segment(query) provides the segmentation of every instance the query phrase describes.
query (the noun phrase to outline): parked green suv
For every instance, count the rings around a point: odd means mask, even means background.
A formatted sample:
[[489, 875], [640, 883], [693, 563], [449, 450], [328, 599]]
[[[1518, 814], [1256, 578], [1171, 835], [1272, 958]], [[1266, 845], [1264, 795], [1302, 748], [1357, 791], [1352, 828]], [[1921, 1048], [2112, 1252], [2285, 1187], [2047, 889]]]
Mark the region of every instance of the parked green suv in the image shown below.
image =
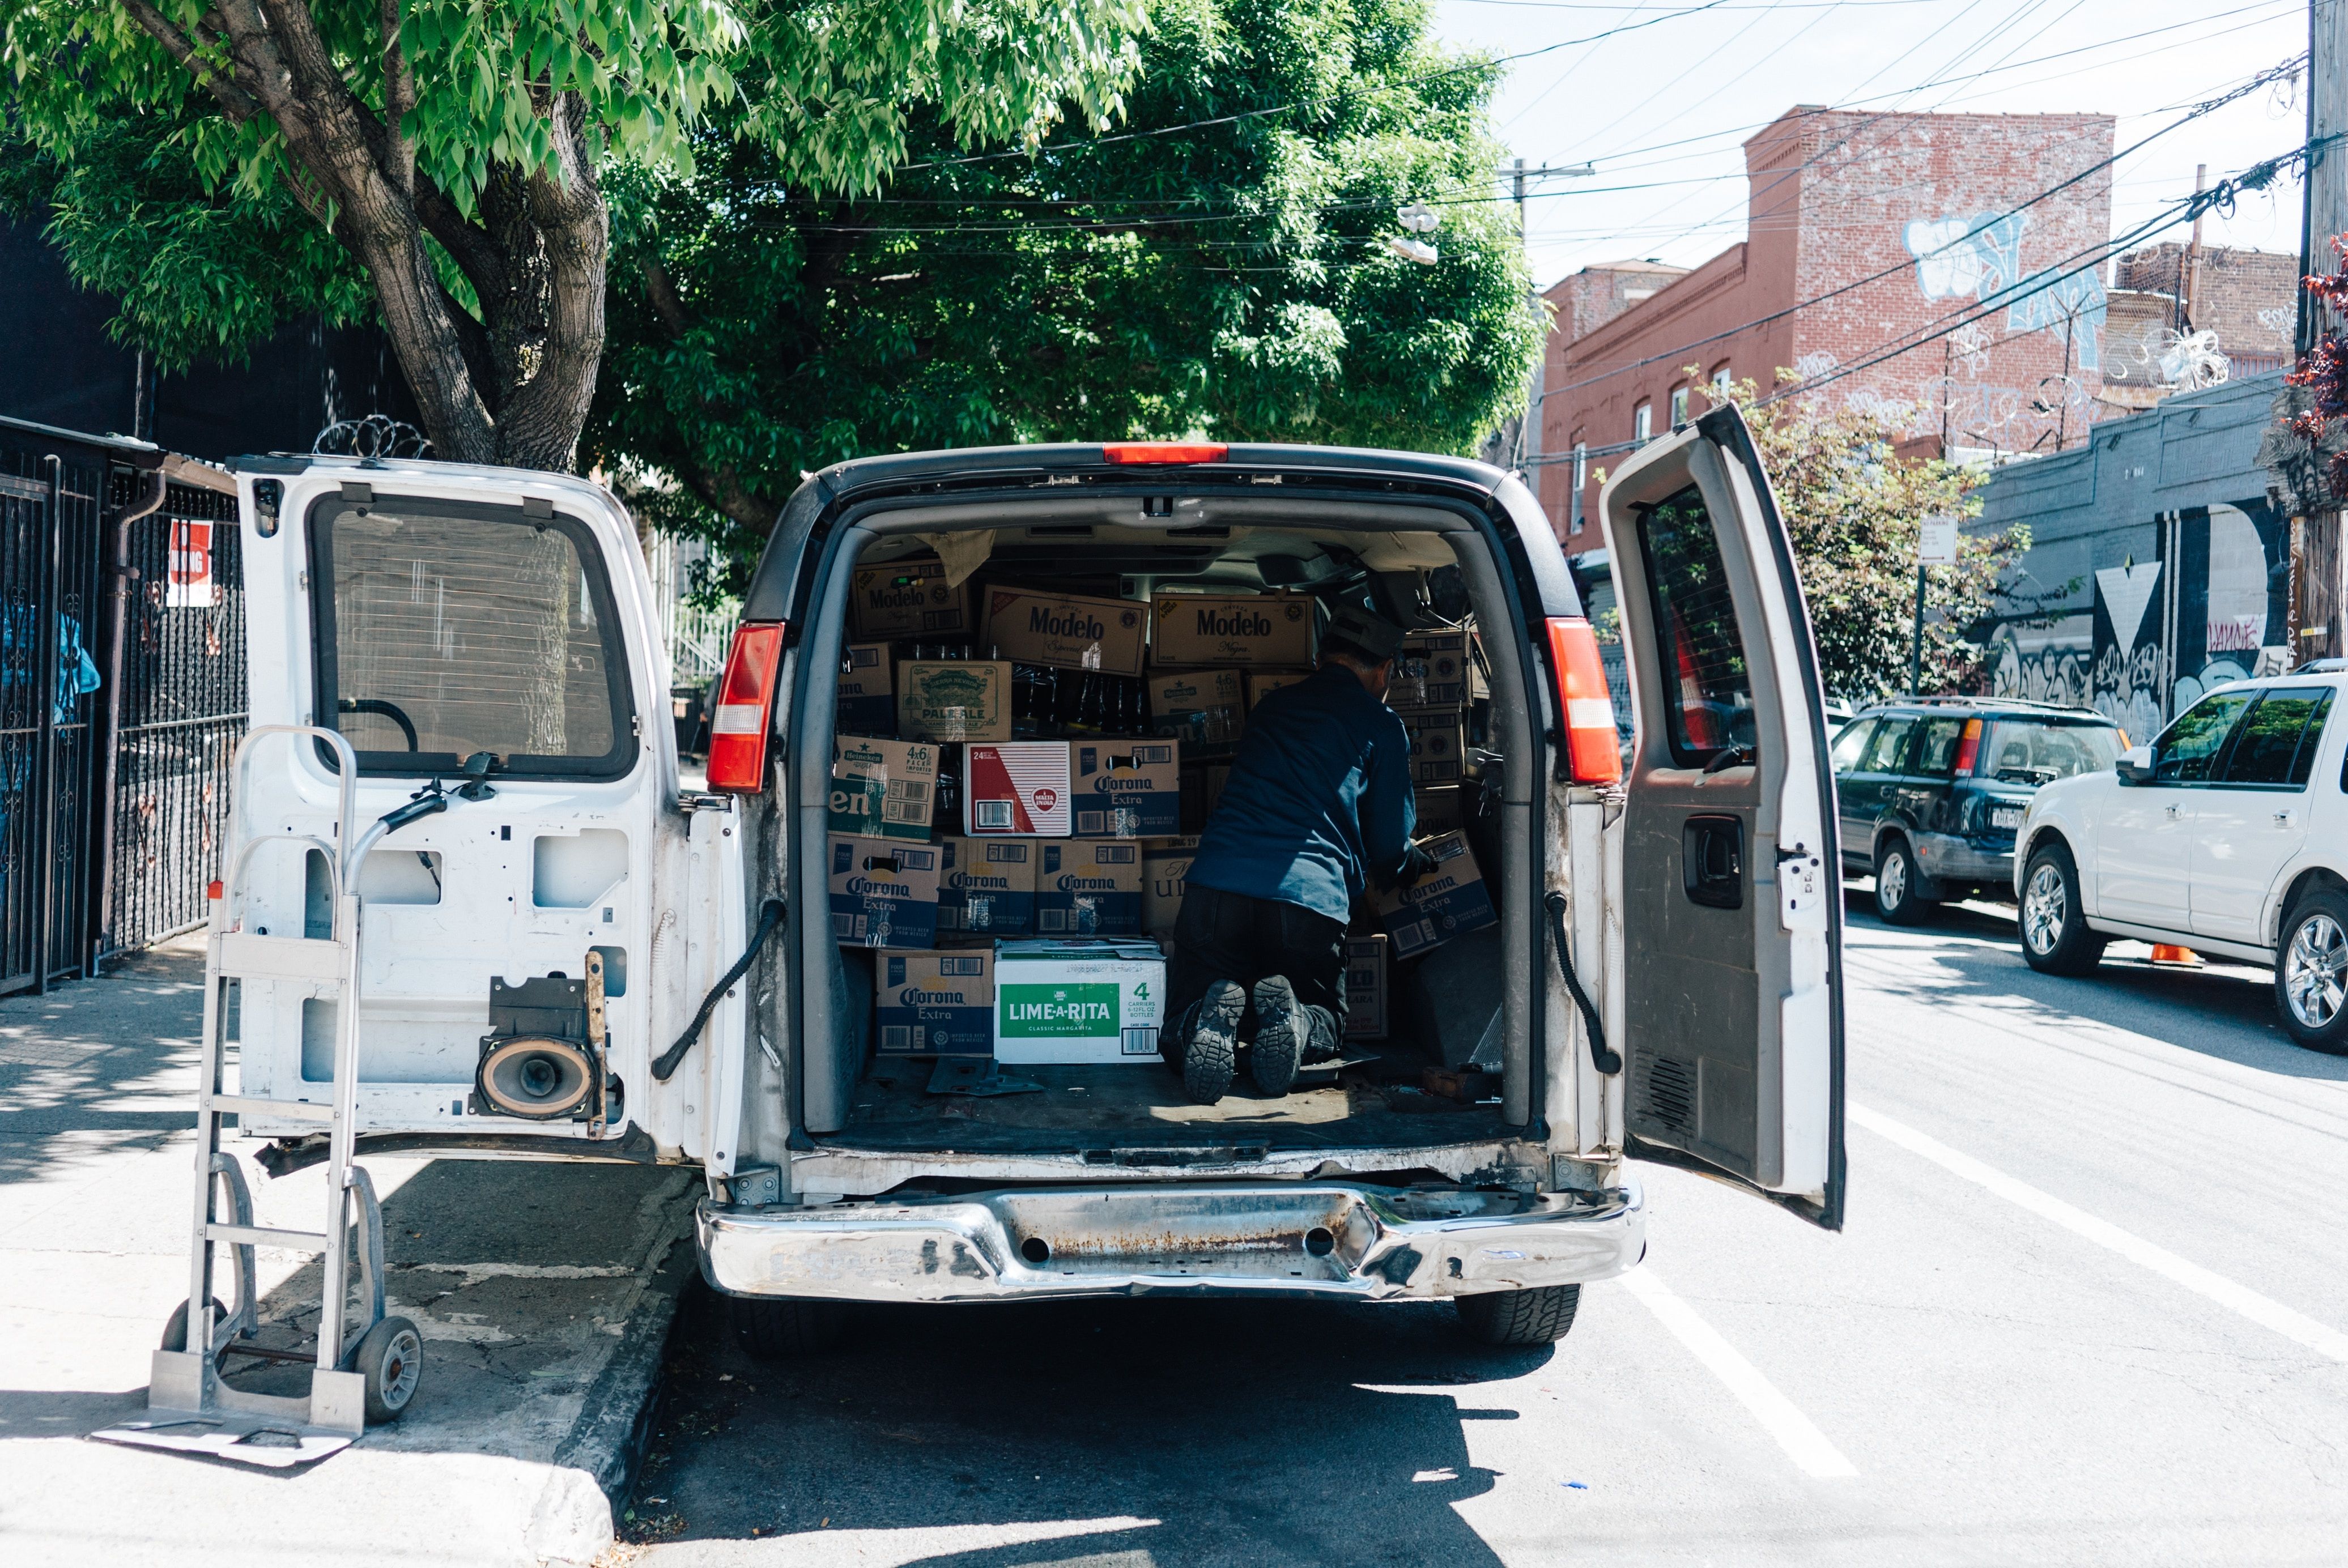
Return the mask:
[[2060, 778], [2111, 769], [2128, 740], [2114, 723], [2091, 711], [1989, 698], [1928, 698], [1865, 709], [1838, 733], [1831, 749], [1845, 873], [1874, 876], [1876, 910], [1888, 921], [1908, 925], [1925, 919], [1942, 900], [1976, 896], [2011, 899], [2015, 833], [2037, 788]]

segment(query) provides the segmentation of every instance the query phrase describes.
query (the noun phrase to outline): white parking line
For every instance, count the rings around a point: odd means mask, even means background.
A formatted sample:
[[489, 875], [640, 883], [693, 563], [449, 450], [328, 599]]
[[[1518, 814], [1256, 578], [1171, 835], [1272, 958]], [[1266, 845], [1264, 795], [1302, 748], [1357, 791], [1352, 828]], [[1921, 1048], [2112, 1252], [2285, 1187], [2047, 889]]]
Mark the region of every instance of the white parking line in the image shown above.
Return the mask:
[[2335, 1361], [2348, 1362], [2348, 1336], [2002, 1173], [1900, 1122], [1858, 1105], [1848, 1104], [1849, 1121], [2162, 1276]]
[[1621, 1277], [1624, 1287], [1724, 1383], [1805, 1472], [1819, 1480], [1856, 1476], [1856, 1470], [1815, 1425], [1773, 1386], [1765, 1376], [1657, 1278], [1652, 1269], [1643, 1265]]

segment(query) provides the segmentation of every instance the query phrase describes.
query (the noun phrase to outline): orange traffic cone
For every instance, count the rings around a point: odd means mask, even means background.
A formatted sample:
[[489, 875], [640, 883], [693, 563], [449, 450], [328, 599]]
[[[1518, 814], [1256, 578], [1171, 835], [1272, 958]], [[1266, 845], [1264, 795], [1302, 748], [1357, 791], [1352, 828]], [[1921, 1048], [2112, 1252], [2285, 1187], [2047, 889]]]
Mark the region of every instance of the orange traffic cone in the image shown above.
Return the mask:
[[2157, 964], [2168, 964], [2187, 967], [2199, 967], [2203, 962], [2192, 949], [2180, 946], [2166, 944], [2155, 944], [2152, 948], [2151, 962]]

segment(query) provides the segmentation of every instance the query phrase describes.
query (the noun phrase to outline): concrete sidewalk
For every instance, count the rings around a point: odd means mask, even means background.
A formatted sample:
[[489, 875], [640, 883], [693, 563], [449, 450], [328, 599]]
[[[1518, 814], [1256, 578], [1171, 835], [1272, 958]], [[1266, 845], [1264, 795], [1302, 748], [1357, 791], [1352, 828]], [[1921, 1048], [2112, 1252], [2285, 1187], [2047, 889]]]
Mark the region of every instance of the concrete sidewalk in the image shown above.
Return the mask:
[[[149, 1353], [185, 1290], [193, 1168], [192, 1099], [202, 985], [201, 948], [192, 938], [127, 962], [108, 979], [0, 1002], [0, 1558], [16, 1563], [312, 1563], [324, 1557], [356, 1563], [524, 1564], [592, 1561], [613, 1539], [606, 1491], [621, 1486], [652, 1392], [677, 1294], [691, 1268], [689, 1172], [613, 1165], [381, 1158], [366, 1161], [382, 1195], [389, 1255], [388, 1309], [416, 1321], [427, 1342], [421, 1386], [406, 1418], [301, 1473], [268, 1471], [90, 1441], [84, 1435], [143, 1408]], [[283, 1333], [315, 1324], [318, 1262], [313, 1255], [261, 1251], [262, 1316]], [[271, 1182], [236, 1140], [262, 1225], [315, 1230], [324, 1214], [320, 1167]], [[306, 1374], [263, 1368], [263, 1380]]]

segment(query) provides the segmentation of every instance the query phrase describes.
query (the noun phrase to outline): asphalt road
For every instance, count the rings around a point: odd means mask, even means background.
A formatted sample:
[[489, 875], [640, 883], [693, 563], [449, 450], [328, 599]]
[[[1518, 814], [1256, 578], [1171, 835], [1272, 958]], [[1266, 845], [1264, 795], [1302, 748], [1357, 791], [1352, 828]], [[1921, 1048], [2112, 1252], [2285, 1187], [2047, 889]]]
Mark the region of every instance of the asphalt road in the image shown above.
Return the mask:
[[850, 1345], [818, 1363], [765, 1367], [740, 1357], [708, 1296], [689, 1304], [672, 1346], [662, 1432], [627, 1523], [646, 1563], [954, 1564], [956, 1568], [1206, 1568], [1210, 1564], [2147, 1563], [2339, 1564], [2348, 1548], [2348, 1061], [2302, 1052], [2276, 1027], [2264, 970], [2154, 970], [2128, 946], [2090, 980], [2040, 978], [2020, 962], [2010, 920], [1968, 907], [1920, 931], [1883, 927], [1854, 902], [1850, 931], [1850, 1197], [1848, 1230], [1829, 1236], [1720, 1184], [1649, 1166], [1650, 1259], [1631, 1278], [1588, 1288], [1574, 1332], [1553, 1350], [1490, 1353], [1456, 1337], [1445, 1309], [1213, 1303], [873, 1311]]

